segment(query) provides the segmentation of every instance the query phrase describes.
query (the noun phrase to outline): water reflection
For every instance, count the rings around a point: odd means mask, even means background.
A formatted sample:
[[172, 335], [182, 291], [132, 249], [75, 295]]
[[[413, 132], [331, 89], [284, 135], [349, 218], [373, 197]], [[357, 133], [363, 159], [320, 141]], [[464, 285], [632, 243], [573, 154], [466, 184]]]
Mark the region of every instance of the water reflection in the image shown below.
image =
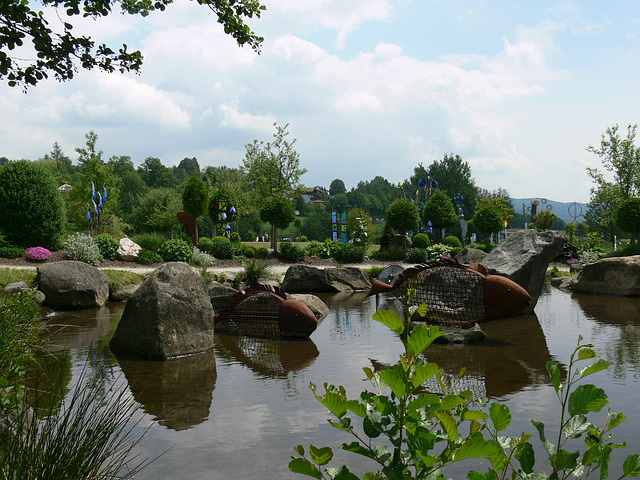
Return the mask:
[[216, 353], [221, 357], [243, 364], [259, 375], [269, 378], [283, 378], [288, 376], [290, 372], [304, 369], [312, 365], [318, 356], [319, 352], [314, 342], [309, 339], [283, 339], [277, 340], [236, 335], [216, 334], [215, 339], [215, 345]]
[[549, 383], [546, 368], [546, 362], [551, 360], [545, 337], [535, 314], [531, 314], [512, 318], [502, 319], [482, 323], [481, 327], [487, 336], [484, 341], [468, 345], [447, 345], [433, 344], [426, 352], [427, 359], [438, 364], [447, 374], [456, 375], [462, 368], [467, 367], [466, 373], [460, 383], [460, 389], [469, 389], [476, 395], [485, 396], [491, 399], [499, 399], [531, 387]]
[[134, 397], [150, 415], [162, 425], [174, 430], [184, 430], [204, 422], [208, 418], [217, 377], [215, 354], [211, 351], [203, 354], [163, 361], [155, 361], [147, 360], [131, 354], [118, 351], [116, 356]]
[[594, 338], [602, 342], [604, 346], [598, 353], [610, 363], [610, 367], [620, 381], [624, 381], [628, 370], [632, 370], [635, 377], [640, 376], [640, 299], [636, 298], [591, 295], [585, 294], [573, 294], [572, 298], [576, 301], [587, 317], [596, 321], [591, 332]]

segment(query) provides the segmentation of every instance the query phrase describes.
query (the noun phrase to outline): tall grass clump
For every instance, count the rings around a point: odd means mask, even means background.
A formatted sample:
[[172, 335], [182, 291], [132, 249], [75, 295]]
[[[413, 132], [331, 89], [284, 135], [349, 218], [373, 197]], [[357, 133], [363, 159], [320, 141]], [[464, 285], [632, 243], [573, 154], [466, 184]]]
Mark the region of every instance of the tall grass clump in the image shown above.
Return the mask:
[[[139, 458], [135, 448], [140, 445], [146, 430], [139, 431], [138, 422], [132, 421], [138, 406], [125, 388], [114, 389], [109, 383], [109, 377], [102, 372], [91, 373], [86, 366], [71, 393], [65, 398], [61, 379], [54, 382], [56, 391], [41, 393], [42, 398], [48, 396], [50, 400], [47, 408], [21, 409], [14, 418], [11, 428], [0, 433], [0, 470], [4, 480], [123, 479], [133, 478], [151, 461]], [[42, 399], [34, 399], [35, 404]]]
[[271, 279], [271, 270], [270, 272], [271, 265], [267, 260], [251, 258], [243, 262], [244, 270], [244, 281], [249, 287], [257, 284], [263, 280]]

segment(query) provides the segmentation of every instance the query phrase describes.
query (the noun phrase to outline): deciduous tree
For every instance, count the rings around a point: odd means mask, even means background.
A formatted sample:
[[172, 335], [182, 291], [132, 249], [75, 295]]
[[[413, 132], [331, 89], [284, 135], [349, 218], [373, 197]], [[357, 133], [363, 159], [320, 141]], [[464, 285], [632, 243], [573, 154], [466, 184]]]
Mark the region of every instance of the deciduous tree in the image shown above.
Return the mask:
[[419, 214], [417, 206], [410, 200], [405, 198], [401, 198], [393, 202], [389, 207], [386, 214], [386, 224], [390, 227], [403, 235], [403, 246], [406, 246], [404, 239], [408, 231], [415, 230], [418, 228], [419, 220]]
[[456, 225], [459, 221], [453, 202], [443, 191], [437, 191], [427, 202], [423, 211], [423, 224], [426, 225], [431, 221], [432, 226], [438, 230], [440, 242], [443, 238], [443, 230], [444, 228]]
[[[9, 86], [21, 86], [25, 89], [52, 75], [59, 81], [72, 79], [78, 68], [89, 69], [97, 68], [107, 72], [140, 72], [143, 58], [141, 52], [129, 50], [126, 44], [116, 50], [104, 44], [97, 46], [91, 37], [75, 35], [73, 31], [76, 16], [90, 17], [97, 21], [114, 13], [117, 6], [123, 14], [146, 16], [154, 10], [163, 11], [174, 0], [41, 0], [35, 5], [25, 0], [4, 0], [0, 7], [0, 78], [7, 80]], [[258, 52], [263, 38], [256, 35], [245, 22], [248, 18], [259, 17], [265, 7], [256, 0], [196, 0], [198, 4], [208, 7], [213, 11], [225, 32], [237, 40], [239, 45], [248, 45]], [[53, 25], [46, 19], [42, 10], [42, 6], [55, 10], [55, 17], [61, 23]]]
[[193, 175], [186, 183], [182, 196], [182, 202], [184, 211], [192, 217], [196, 219], [196, 233], [195, 244], [198, 245], [198, 230], [197, 219], [206, 212], [208, 204], [208, 195], [207, 188], [203, 180], [199, 176]]
[[615, 216], [615, 211], [618, 205], [626, 199], [640, 195], [640, 147], [635, 145], [637, 125], [628, 125], [626, 138], [621, 137], [618, 124], [608, 128], [601, 138], [600, 147], [588, 146], [586, 150], [600, 156], [605, 171], [612, 173], [613, 181], [607, 179], [603, 173], [596, 168], [587, 168], [587, 173], [591, 178], [594, 184], [591, 189], [590, 204], [585, 216], [590, 223], [598, 225], [600, 229], [613, 234], [611, 230]]
[[295, 208], [291, 201], [287, 198], [283, 196], [275, 196], [265, 200], [263, 206], [260, 210], [260, 216], [263, 221], [272, 225], [271, 238], [271, 247], [276, 254], [277, 252], [277, 228], [280, 227], [284, 228], [296, 219]]

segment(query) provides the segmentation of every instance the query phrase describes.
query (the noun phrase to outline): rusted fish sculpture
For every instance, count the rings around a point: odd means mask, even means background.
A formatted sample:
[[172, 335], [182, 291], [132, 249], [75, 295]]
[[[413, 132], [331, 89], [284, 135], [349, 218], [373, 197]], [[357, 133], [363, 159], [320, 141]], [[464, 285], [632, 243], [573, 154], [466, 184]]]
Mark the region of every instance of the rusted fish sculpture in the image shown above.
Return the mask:
[[442, 259], [408, 268], [398, 276], [394, 283], [390, 285], [372, 278], [372, 287], [369, 295], [385, 292], [390, 292], [407, 307], [409, 289], [416, 289], [416, 295], [412, 303], [418, 305], [425, 303], [427, 307], [426, 322], [465, 328], [471, 326], [478, 321], [515, 316], [526, 308], [531, 300], [530, 294], [520, 285], [508, 278], [497, 275], [488, 275], [483, 265], [464, 266], [453, 260]]
[[270, 338], [293, 337], [309, 337], [317, 327], [318, 323], [315, 316], [308, 306], [299, 300], [287, 298], [286, 294], [281, 288], [268, 285], [258, 285], [236, 293], [228, 303], [216, 317], [216, 323], [220, 322], [227, 332], [236, 334]]

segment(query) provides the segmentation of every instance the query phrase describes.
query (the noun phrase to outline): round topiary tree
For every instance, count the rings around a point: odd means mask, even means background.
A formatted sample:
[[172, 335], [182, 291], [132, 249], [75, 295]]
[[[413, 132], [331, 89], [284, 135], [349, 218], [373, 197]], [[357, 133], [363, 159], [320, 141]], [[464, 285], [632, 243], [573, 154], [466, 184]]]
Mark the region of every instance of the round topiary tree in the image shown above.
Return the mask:
[[480, 233], [486, 235], [486, 244], [489, 245], [489, 236], [493, 233], [499, 232], [504, 225], [504, 221], [499, 208], [493, 204], [489, 204], [480, 208], [476, 211], [472, 220], [472, 223], [475, 229]]
[[631, 233], [631, 243], [640, 243], [640, 198], [630, 198], [623, 201], [618, 207], [616, 211], [615, 221], [617, 226], [622, 230]]
[[260, 216], [263, 221], [272, 224], [271, 241], [271, 246], [274, 252], [277, 253], [277, 227], [283, 225], [287, 225], [295, 220], [296, 216], [295, 207], [291, 201], [284, 197], [278, 196], [266, 199], [260, 211]]
[[440, 240], [442, 240], [444, 228], [456, 225], [459, 221], [452, 199], [447, 196], [442, 190], [438, 190], [427, 202], [423, 211], [422, 218], [424, 226], [430, 221], [432, 225], [439, 233]]
[[63, 242], [62, 233], [65, 223], [65, 208], [63, 199], [58, 187], [48, 172], [39, 164], [24, 160], [16, 162], [11, 162], [0, 169], [0, 228], [11, 243], [25, 248], [35, 246], [42, 246], [51, 250], [56, 250], [62, 247]]
[[417, 229], [419, 222], [419, 212], [417, 206], [407, 198], [401, 198], [394, 201], [388, 208], [386, 214], [386, 224], [403, 235], [403, 246], [405, 246], [405, 236], [408, 231]]

